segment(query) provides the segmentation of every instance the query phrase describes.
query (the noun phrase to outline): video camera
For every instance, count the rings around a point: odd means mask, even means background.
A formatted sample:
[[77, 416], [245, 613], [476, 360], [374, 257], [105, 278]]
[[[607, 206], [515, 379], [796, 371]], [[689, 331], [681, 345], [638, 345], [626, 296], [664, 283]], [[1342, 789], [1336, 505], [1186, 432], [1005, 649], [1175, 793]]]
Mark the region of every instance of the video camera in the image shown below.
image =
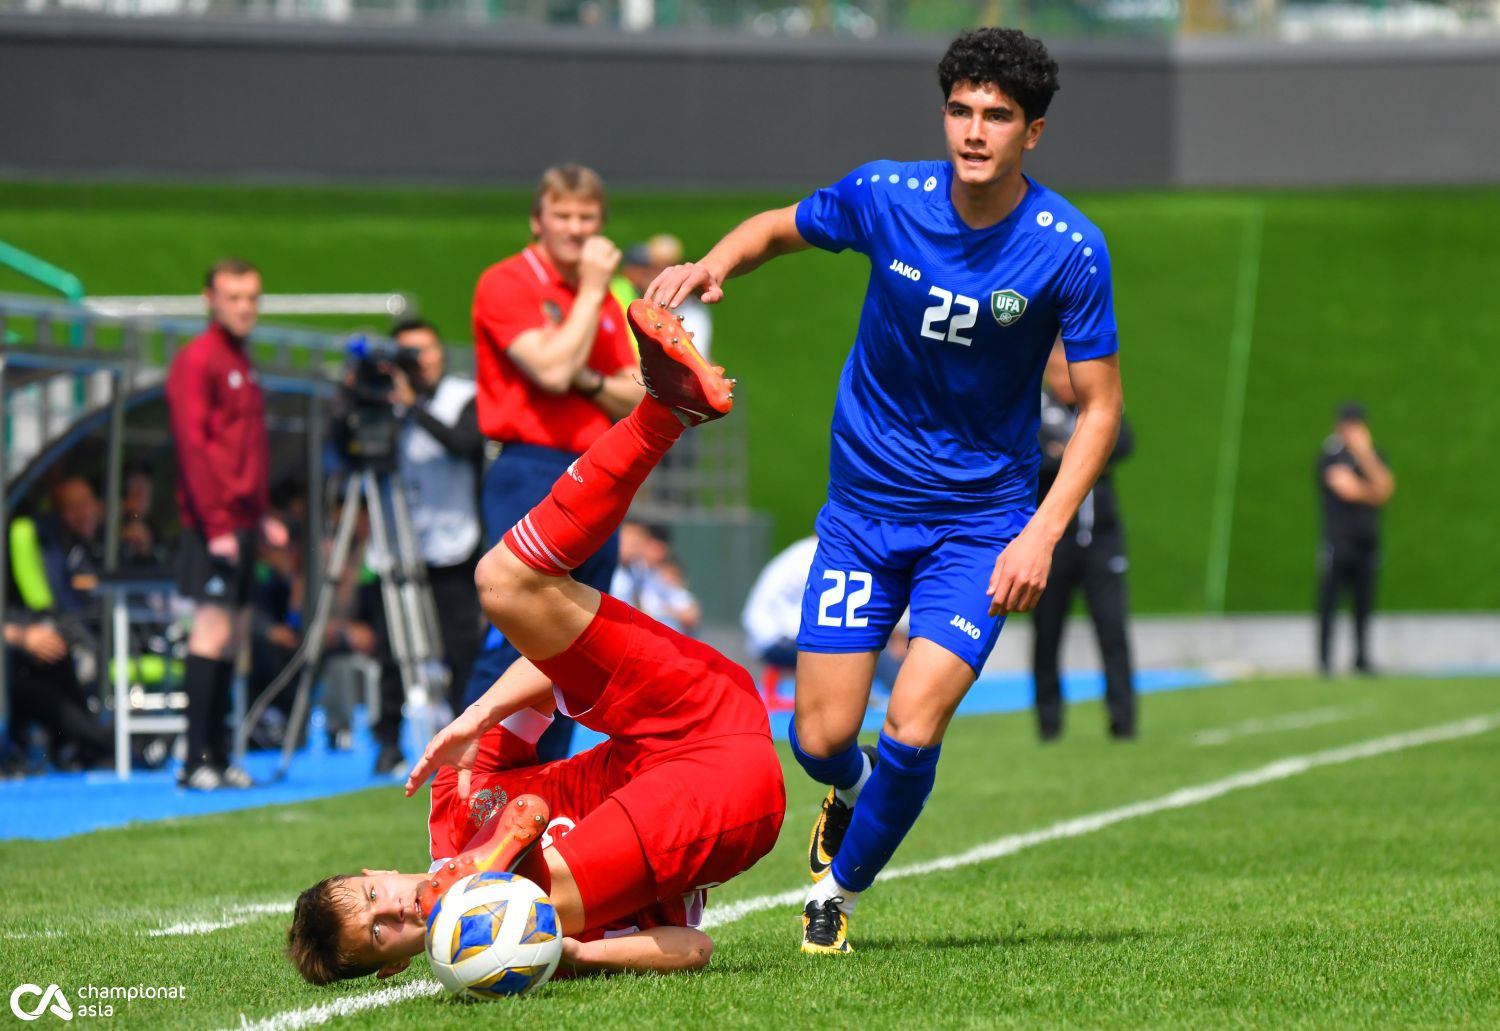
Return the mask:
[[416, 350], [356, 334], [345, 343], [350, 375], [342, 389], [332, 435], [335, 445], [352, 468], [385, 471], [395, 468], [400, 421], [393, 410], [390, 398], [395, 385], [391, 369], [401, 370], [420, 390], [422, 379]]

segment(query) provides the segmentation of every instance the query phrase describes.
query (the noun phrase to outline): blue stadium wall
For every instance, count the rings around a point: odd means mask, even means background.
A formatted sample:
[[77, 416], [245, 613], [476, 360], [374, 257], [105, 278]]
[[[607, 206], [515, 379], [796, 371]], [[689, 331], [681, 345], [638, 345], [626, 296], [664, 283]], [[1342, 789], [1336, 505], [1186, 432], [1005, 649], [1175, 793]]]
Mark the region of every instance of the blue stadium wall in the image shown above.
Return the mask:
[[[541, 165], [567, 158], [594, 164], [618, 185], [804, 187], [829, 180], [866, 158], [938, 156], [941, 150], [934, 68], [943, 40], [814, 41], [663, 35], [642, 36], [415, 26], [385, 28], [0, 16], [0, 174], [31, 177], [106, 176], [519, 184], [531, 182]], [[1100, 187], [1456, 183], [1500, 181], [1500, 39], [1281, 46], [1247, 40], [1122, 43], [1057, 42], [1064, 78], [1034, 170], [1057, 185]]]

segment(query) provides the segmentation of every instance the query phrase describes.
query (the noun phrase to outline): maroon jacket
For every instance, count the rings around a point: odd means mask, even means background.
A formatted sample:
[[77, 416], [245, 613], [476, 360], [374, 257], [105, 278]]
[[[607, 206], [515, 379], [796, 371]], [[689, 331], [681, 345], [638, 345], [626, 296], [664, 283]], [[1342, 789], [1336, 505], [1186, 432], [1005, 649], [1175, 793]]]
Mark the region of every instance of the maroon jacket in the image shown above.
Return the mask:
[[264, 403], [258, 377], [242, 345], [215, 323], [175, 355], [165, 387], [179, 470], [177, 500], [184, 525], [198, 528], [207, 538], [257, 528], [267, 509], [269, 455]]

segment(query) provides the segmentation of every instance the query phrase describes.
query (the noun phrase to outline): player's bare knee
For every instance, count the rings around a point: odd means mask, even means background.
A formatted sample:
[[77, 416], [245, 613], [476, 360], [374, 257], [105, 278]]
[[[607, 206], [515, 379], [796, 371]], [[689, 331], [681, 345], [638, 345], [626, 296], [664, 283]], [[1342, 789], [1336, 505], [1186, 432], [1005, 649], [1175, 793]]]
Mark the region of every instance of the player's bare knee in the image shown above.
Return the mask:
[[475, 583], [481, 604], [487, 617], [496, 624], [524, 606], [528, 597], [545, 586], [546, 578], [517, 559], [502, 541], [481, 558], [476, 568]]
[[946, 720], [935, 720], [925, 716], [910, 717], [899, 717], [888, 713], [881, 732], [887, 737], [901, 744], [916, 748], [926, 748], [940, 743], [946, 728]]

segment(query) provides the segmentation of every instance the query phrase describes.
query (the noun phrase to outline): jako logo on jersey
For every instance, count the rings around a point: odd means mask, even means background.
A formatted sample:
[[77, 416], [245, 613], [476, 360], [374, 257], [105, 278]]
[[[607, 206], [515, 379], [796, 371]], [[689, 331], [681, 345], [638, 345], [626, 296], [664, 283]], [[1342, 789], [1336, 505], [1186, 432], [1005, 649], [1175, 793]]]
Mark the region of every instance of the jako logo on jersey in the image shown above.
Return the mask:
[[921, 271], [894, 258], [888, 269], [894, 271], [912, 281], [920, 281], [921, 277]]
[[577, 482], [581, 484], [585, 481], [577, 470], [576, 461], [570, 463], [566, 470], [569, 476]]
[[[39, 985], [25, 983], [18, 986], [10, 995], [10, 1006], [14, 1015], [19, 1019], [27, 1022], [37, 1020], [49, 1007], [53, 1015], [65, 1021], [71, 1021], [74, 1015], [71, 1006], [58, 985], [52, 983], [44, 991]], [[33, 1010], [22, 1009], [21, 1002], [22, 996], [37, 996], [41, 999]]]
[[969, 621], [960, 615], [955, 615], [950, 622], [950, 625], [958, 629], [969, 636], [971, 639], [978, 640], [981, 635], [980, 629]]
[[991, 308], [994, 318], [1001, 327], [1009, 327], [1021, 318], [1028, 306], [1028, 299], [1012, 289], [1004, 289], [993, 292], [991, 299]]

